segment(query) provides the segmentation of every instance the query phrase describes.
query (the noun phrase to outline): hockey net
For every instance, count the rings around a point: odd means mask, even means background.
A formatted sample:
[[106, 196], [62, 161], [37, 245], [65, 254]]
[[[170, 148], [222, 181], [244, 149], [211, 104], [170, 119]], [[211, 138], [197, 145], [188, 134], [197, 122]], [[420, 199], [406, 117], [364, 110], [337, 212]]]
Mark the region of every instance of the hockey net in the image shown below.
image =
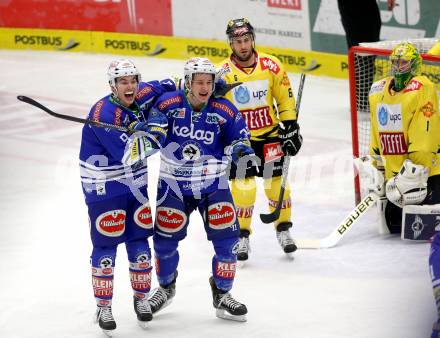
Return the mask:
[[[350, 95], [352, 138], [353, 157], [356, 159], [354, 183], [356, 204], [367, 194], [368, 171], [363, 163], [365, 158], [369, 155], [370, 131], [370, 112], [368, 98], [368, 93], [372, 83], [381, 79], [390, 74], [389, 56], [394, 46], [403, 41], [382, 41], [374, 43], [365, 43], [350, 49], [348, 58], [349, 66], [349, 77]], [[421, 54], [423, 62], [422, 61], [421, 73], [426, 76], [435, 84], [440, 96], [440, 56], [427, 55], [426, 53], [439, 39], [409, 39], [418, 49]]]

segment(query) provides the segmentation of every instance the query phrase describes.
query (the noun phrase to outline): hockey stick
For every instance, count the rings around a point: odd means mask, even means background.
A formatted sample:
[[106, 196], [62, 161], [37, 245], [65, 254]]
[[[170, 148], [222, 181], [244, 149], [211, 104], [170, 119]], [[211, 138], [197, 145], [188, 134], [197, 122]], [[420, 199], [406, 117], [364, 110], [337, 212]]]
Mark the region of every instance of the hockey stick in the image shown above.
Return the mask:
[[329, 235], [323, 238], [319, 239], [301, 239], [295, 240], [297, 247], [303, 249], [310, 249], [329, 248], [334, 246], [347, 234], [349, 230], [353, 228], [354, 224], [366, 213], [369, 208], [375, 204], [377, 197], [374, 193], [371, 193], [365, 197], [350, 213]]
[[27, 103], [36, 107], [46, 112], [52, 116], [62, 119], [80, 123], [90, 125], [97, 126], [95, 127], [114, 129], [123, 132], [133, 132], [136, 131], [123, 126], [119, 126], [103, 122], [96, 121], [88, 119], [85, 119], [67, 115], [57, 113], [51, 110], [45, 106], [38, 102], [33, 99], [26, 96], [18, 95], [17, 99], [23, 102]]
[[[286, 156], [284, 160], [282, 171], [283, 172], [282, 176], [281, 187], [279, 197], [275, 209], [272, 213], [266, 214], [260, 214], [260, 218], [262, 222], [267, 224], [272, 223], [278, 219], [280, 215], [282, 207], [282, 203], [284, 196], [288, 176], [290, 161], [290, 156]], [[300, 79], [298, 90], [296, 105], [297, 118], [298, 120], [301, 99], [306, 75], [302, 72]]]

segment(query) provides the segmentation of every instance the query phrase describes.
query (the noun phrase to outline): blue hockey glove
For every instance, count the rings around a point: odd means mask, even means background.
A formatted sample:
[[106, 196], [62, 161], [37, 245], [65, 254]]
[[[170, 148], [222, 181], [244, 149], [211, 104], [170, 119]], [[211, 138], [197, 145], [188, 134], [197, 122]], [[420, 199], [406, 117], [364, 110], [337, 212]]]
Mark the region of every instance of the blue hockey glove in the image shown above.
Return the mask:
[[234, 162], [237, 163], [241, 157], [248, 155], [254, 155], [254, 150], [250, 147], [251, 146], [244, 143], [240, 142], [232, 146], [232, 150], [231, 157]]
[[148, 134], [144, 137], [146, 137], [150, 140], [154, 147], [161, 148], [164, 144], [166, 139], [168, 124], [168, 119], [164, 114], [153, 108], [152, 108], [149, 113], [147, 120], [147, 122], [143, 122], [135, 121], [129, 124], [128, 128], [137, 131], [142, 131]]
[[282, 121], [284, 128], [280, 125], [278, 130], [279, 138], [281, 142], [283, 151], [286, 156], [294, 156], [297, 154], [301, 147], [303, 139], [300, 133], [300, 128], [296, 120], [289, 120], [285, 121]]

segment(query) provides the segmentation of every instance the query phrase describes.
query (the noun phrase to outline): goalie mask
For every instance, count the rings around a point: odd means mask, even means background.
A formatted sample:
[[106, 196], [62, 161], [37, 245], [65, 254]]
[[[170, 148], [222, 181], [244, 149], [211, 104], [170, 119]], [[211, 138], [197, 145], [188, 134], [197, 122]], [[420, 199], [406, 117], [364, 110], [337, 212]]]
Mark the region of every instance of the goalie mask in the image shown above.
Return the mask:
[[395, 46], [390, 56], [391, 68], [391, 74], [394, 78], [394, 90], [399, 91], [407, 86], [412, 77], [418, 75], [420, 70], [421, 62], [422, 62], [421, 57], [417, 49], [409, 42], [404, 42]]
[[212, 90], [214, 91], [215, 87], [216, 72], [216, 68], [210, 60], [206, 58], [200, 58], [196, 57], [188, 60], [185, 64], [184, 69], [184, 73], [185, 89], [191, 92], [191, 84], [193, 80], [195, 74], [211, 74], [213, 77], [213, 86]]
[[127, 59], [121, 59], [112, 61], [109, 67], [107, 72], [108, 78], [109, 83], [112, 89], [116, 89], [116, 79], [120, 77], [129, 76], [136, 76], [138, 84], [141, 80], [141, 75], [136, 67], [133, 62]]

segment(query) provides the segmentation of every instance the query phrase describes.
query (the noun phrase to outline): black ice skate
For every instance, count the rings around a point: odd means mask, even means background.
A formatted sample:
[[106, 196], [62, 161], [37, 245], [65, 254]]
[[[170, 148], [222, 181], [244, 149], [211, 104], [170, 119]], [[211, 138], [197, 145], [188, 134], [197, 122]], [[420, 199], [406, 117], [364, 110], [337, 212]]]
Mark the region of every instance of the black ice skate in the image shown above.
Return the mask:
[[173, 297], [175, 296], [176, 290], [176, 284], [177, 272], [176, 272], [174, 280], [169, 284], [165, 286], [160, 286], [152, 291], [150, 297], [148, 298], [148, 302], [151, 308], [152, 313], [155, 313], [169, 305], [172, 301]]
[[277, 225], [276, 236], [279, 243], [281, 247], [286, 254], [290, 254], [297, 250], [297, 247], [295, 243], [290, 234], [289, 228], [293, 226], [291, 222], [283, 222]]
[[134, 309], [137, 316], [138, 322], [141, 327], [145, 329], [147, 326], [147, 322], [151, 321], [153, 317], [152, 315], [152, 311], [148, 300], [146, 299], [142, 299], [135, 297], [133, 299]]
[[237, 258], [240, 267], [241, 266], [245, 263], [244, 262], [248, 260], [248, 255], [251, 250], [250, 248], [249, 237], [249, 231], [245, 230], [241, 230], [240, 232], [240, 236], [237, 251]]
[[211, 286], [213, 298], [213, 305], [216, 310], [216, 315], [218, 318], [243, 322], [247, 320], [246, 316], [247, 312], [247, 309], [245, 305], [237, 301], [231, 296], [229, 292], [226, 292], [217, 288], [214, 281], [212, 276], [208, 279]]
[[112, 311], [111, 306], [101, 306], [103, 307], [98, 306], [95, 315], [95, 322], [97, 322], [102, 330], [107, 336], [111, 337], [113, 332], [116, 328], [116, 323], [112, 314]]

